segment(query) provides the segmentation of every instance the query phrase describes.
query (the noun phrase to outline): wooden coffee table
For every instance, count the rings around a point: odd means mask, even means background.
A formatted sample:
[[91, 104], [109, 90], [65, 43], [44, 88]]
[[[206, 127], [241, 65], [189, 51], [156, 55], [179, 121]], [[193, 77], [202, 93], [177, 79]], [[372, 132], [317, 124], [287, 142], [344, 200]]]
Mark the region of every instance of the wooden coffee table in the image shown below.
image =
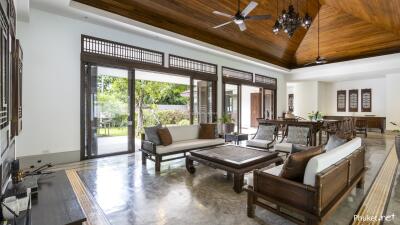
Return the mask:
[[233, 189], [239, 194], [242, 190], [244, 179], [244, 174], [253, 170], [266, 167], [273, 163], [280, 165], [283, 161], [281, 157], [278, 157], [278, 152], [269, 152], [251, 148], [232, 145], [225, 145], [206, 149], [193, 151], [188, 155], [186, 157], [186, 168], [191, 174], [195, 173], [195, 168], [192, 161], [195, 161], [214, 168], [223, 170], [234, 175], [234, 184]]

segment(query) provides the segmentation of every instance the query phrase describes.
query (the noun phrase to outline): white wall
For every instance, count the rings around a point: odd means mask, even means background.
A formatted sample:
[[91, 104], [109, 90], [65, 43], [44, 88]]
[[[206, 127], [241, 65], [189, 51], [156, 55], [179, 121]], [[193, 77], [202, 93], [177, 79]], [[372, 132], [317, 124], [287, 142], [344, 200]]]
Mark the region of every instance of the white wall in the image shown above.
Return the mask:
[[[351, 81], [347, 81], [330, 83], [319, 89], [324, 89], [325, 96], [321, 96], [321, 101], [328, 104], [325, 107], [321, 108], [321, 111], [325, 112], [326, 115], [351, 116], [362, 116], [367, 115], [386, 116], [386, 83], [384, 78], [379, 78], [377, 79], [357, 80]], [[361, 89], [366, 89], [371, 87], [372, 91], [372, 112], [361, 112]], [[358, 112], [348, 112], [348, 107], [349, 101], [348, 90], [352, 89], [359, 89], [358, 108]], [[347, 90], [346, 105], [346, 112], [337, 112], [337, 90]]]
[[396, 73], [394, 74], [390, 74], [386, 75], [386, 112], [387, 129], [390, 130], [398, 130], [399, 128], [392, 125], [390, 122], [394, 122], [398, 124], [400, 124], [400, 99], [399, 101], [400, 95], [400, 73]]
[[302, 118], [307, 118], [308, 113], [314, 111], [314, 112], [318, 110], [318, 82], [316, 81], [307, 81], [303, 82], [299, 82], [292, 85], [293, 95], [294, 93], [294, 101], [293, 103], [294, 107], [294, 111], [293, 113], [297, 116], [304, 117]]
[[[356, 80], [352, 81], [334, 82], [305, 81], [299, 82], [288, 84], [287, 92], [294, 93], [294, 114], [305, 118], [308, 112], [319, 110], [321, 112], [326, 115], [351, 116], [362, 116], [367, 115], [386, 116], [386, 83], [385, 78], [377, 78], [379, 79]], [[359, 112], [341, 112], [337, 112], [337, 90], [349, 90], [352, 89], [359, 89]], [[361, 90], [366, 88], [372, 88], [372, 112], [369, 113], [361, 112]], [[347, 91], [346, 106], [348, 111], [348, 93]]]
[[[81, 33], [133, 45], [197, 59], [209, 62], [278, 78], [277, 111], [279, 115], [286, 109], [286, 83], [283, 75], [278, 72], [230, 58], [191, 48], [158, 39], [151, 38], [137, 33], [130, 33], [116, 30], [84, 21], [60, 16], [35, 9], [31, 9], [29, 23], [18, 21], [17, 28], [17, 36], [21, 41], [24, 53], [23, 104], [24, 116], [23, 120], [24, 126], [23, 131], [17, 140], [18, 144], [17, 157], [69, 151], [76, 151], [80, 149], [80, 47]], [[222, 94], [220, 90], [223, 82], [219, 81], [218, 103], [218, 111], [220, 116], [222, 109]], [[219, 79], [221, 81], [220, 67], [219, 69]]]

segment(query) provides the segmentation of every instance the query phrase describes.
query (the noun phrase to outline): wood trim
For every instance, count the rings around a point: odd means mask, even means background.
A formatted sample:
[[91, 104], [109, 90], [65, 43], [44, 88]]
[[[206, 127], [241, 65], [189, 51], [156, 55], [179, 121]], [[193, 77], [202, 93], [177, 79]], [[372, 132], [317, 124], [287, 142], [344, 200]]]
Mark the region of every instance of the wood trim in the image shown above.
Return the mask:
[[194, 86], [194, 82], [193, 77], [190, 77], [190, 100], [189, 98], [190, 103], [190, 107], [189, 111], [190, 115], [190, 124], [193, 124], [194, 122], [194, 114], [193, 116], [194, 112], [194, 89], [193, 91]]
[[75, 170], [71, 169], [65, 171], [69, 181], [80, 205], [84, 212], [87, 218], [86, 224], [91, 225], [111, 225], [107, 218], [105, 214], [94, 198], [84, 184]]
[[138, 62], [134, 62], [130, 60], [121, 59], [110, 56], [106, 56], [89, 53], [81, 53], [81, 61], [112, 67], [128, 69], [138, 69], [163, 73], [186, 76], [191, 76], [196, 79], [213, 81], [217, 81], [218, 77], [212, 74], [203, 73], [199, 72], [179, 69], [174, 68], [170, 68], [158, 65]]
[[[277, 78], [271, 77], [268, 76], [255, 73], [254, 76], [254, 85], [257, 86], [267, 88], [265, 89], [276, 90], [277, 88]], [[263, 77], [275, 80], [275, 84], [270, 84], [259, 82], [256, 81], [256, 77], [258, 76]]]
[[[198, 60], [186, 57], [176, 55], [172, 54], [169, 54], [168, 57], [169, 61], [168, 59], [169, 68], [174, 68], [186, 71], [192, 71], [202, 73], [208, 74], [212, 74], [217, 75], [218, 71], [218, 66], [217, 64], [213, 64], [211, 63]], [[187, 69], [179, 68], [172, 66], [170, 60], [171, 56], [174, 57], [179, 58], [190, 61], [196, 62], [198, 63], [207, 65], [215, 68], [215, 73], [209, 73], [198, 71]]]
[[[396, 154], [394, 145], [391, 150], [387, 156], [384, 162], [368, 193], [355, 216], [367, 217], [365, 216], [375, 216], [378, 218], [383, 215], [384, 215], [390, 194], [391, 188], [393, 184], [394, 177], [396, 173], [398, 164]], [[358, 220], [353, 220], [352, 223], [354, 225], [359, 225], [364, 223]], [[368, 224], [374, 225], [378, 225], [382, 222], [378, 221], [373, 221]]]

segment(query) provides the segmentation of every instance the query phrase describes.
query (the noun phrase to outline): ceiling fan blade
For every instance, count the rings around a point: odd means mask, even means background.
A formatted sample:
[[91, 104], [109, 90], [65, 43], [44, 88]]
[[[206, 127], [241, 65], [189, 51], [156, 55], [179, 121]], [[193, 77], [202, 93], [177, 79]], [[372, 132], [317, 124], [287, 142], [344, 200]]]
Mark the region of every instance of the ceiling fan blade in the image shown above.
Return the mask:
[[229, 18], [233, 18], [235, 16], [229, 15], [229, 14], [217, 11], [213, 11], [213, 12], [215, 15], [224, 16]]
[[217, 11], [213, 11], [214, 14], [226, 17], [231, 18], [235, 17], [234, 16], [230, 15], [229, 14]]
[[245, 17], [259, 4], [256, 2], [252, 1], [245, 7], [247, 8], [245, 8], [241, 11], [241, 15], [244, 17]]
[[272, 16], [270, 15], [256, 15], [252, 16], [246, 16], [245, 19], [260, 20], [264, 20], [272, 18]]
[[238, 25], [241, 31], [243, 31], [247, 29], [247, 28], [244, 22], [239, 24]]
[[214, 28], [218, 28], [229, 24], [233, 22], [234, 21], [229, 21], [228, 22], [212, 27]]

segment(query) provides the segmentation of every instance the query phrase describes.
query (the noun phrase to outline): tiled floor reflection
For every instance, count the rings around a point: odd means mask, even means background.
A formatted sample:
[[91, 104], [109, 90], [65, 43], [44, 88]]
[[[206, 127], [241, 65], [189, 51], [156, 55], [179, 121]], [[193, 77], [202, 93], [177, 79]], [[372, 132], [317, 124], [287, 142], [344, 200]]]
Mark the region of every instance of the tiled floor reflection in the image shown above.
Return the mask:
[[[161, 174], [154, 174], [154, 164], [149, 161], [146, 167], [142, 167], [140, 153], [135, 154], [104, 158], [70, 165], [71, 167], [77, 169], [79, 176], [104, 212], [110, 223], [115, 225], [132, 224], [169, 224], [173, 225], [184, 224], [289, 224], [293, 223], [264, 209], [256, 208], [256, 219], [251, 219], [246, 216], [246, 193], [237, 194], [232, 190], [233, 182], [227, 179], [223, 171], [216, 170], [201, 165], [197, 166], [196, 174], [191, 175], [186, 171], [183, 159], [162, 164]], [[325, 224], [336, 225], [349, 224], [378, 171], [388, 151], [393, 145], [393, 137], [385, 136], [372, 132], [365, 141], [367, 145], [367, 163], [368, 169], [366, 177], [365, 190], [355, 189], [352, 193], [339, 207]], [[400, 191], [397, 187], [392, 194], [398, 197]], [[394, 205], [395, 208], [399, 209], [398, 205]]]

